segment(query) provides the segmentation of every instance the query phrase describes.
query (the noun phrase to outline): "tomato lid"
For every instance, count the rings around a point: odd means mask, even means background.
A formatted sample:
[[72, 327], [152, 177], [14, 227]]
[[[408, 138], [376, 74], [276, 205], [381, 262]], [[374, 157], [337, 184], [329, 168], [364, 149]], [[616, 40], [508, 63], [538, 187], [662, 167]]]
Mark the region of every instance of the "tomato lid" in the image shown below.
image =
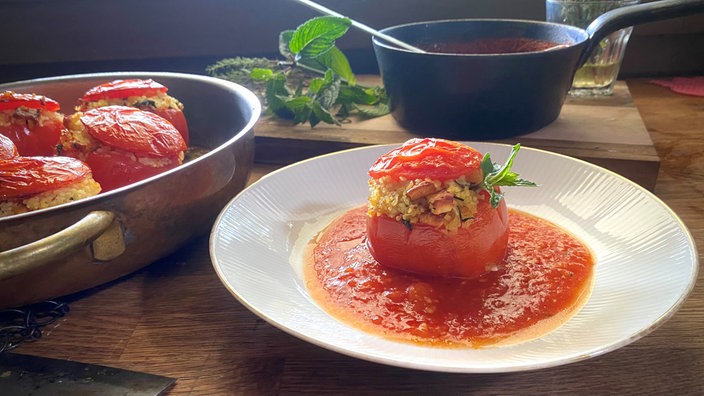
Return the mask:
[[23, 107], [35, 109], [44, 109], [50, 111], [58, 111], [60, 107], [59, 103], [52, 99], [41, 95], [16, 93], [11, 91], [4, 91], [0, 96], [0, 111], [5, 110], [14, 110], [20, 107]]
[[179, 131], [167, 120], [153, 113], [130, 107], [122, 106], [106, 106], [85, 111], [80, 117], [80, 120], [85, 127], [87, 132], [96, 139], [107, 145], [130, 152], [139, 153], [164, 157], [178, 153], [187, 149], [187, 145]]
[[14, 198], [32, 195], [56, 189], [81, 180], [91, 173], [91, 169], [80, 160], [68, 157], [15, 157], [10, 159], [0, 160], [0, 198]]
[[389, 176], [395, 179], [422, 179], [427, 178], [442, 181], [456, 179], [463, 175], [469, 176], [481, 170], [481, 163], [483, 156], [480, 152], [466, 145], [456, 142], [442, 139], [430, 138], [415, 138], [407, 141], [399, 147], [394, 149], [378, 158], [369, 170], [369, 175], [374, 178]]
[[132, 96], [154, 96], [160, 93], [166, 93], [169, 89], [161, 84], [151, 79], [127, 79], [125, 80], [116, 80], [96, 86], [87, 91], [81, 99], [85, 101], [93, 101], [103, 99], [107, 99], [126, 98]]

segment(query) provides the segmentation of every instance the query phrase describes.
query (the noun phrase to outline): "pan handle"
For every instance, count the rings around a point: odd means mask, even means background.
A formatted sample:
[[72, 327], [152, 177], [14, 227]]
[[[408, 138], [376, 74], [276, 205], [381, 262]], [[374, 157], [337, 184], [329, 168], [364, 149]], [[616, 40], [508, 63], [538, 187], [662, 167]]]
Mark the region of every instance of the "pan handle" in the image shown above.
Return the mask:
[[117, 257], [123, 252], [125, 247], [121, 229], [114, 213], [106, 211], [92, 211], [76, 223], [54, 234], [29, 244], [8, 250], [0, 253], [0, 281], [17, 276], [56, 260], [66, 257], [91, 243], [93, 259], [108, 260]]
[[613, 9], [603, 14], [594, 20], [586, 29], [589, 39], [585, 47], [582, 52], [580, 60], [577, 67], [581, 67], [588, 59], [594, 47], [600, 43], [602, 39], [610, 34], [623, 28], [645, 23], [679, 17], [700, 12], [704, 12], [704, 0], [661, 0]]

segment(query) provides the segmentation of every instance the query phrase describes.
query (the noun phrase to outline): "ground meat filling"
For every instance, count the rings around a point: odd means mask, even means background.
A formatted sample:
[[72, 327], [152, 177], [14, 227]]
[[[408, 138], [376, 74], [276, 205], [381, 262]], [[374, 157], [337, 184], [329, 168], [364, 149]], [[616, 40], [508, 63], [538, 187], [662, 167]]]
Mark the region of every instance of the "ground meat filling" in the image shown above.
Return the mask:
[[479, 196], [476, 191], [477, 186], [462, 178], [442, 182], [437, 180], [424, 179], [406, 180], [396, 180], [387, 176], [376, 179], [369, 179], [370, 196], [369, 201], [369, 216], [385, 215], [410, 226], [418, 223], [439, 227], [443, 227], [449, 231], [455, 231], [461, 227], [470, 225], [477, 210]]

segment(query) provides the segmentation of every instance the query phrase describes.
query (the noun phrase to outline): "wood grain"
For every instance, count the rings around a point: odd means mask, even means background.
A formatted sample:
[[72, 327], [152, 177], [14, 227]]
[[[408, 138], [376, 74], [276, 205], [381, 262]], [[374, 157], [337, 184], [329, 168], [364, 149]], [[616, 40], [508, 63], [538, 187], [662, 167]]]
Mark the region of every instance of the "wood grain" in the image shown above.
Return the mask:
[[[169, 257], [163, 259], [130, 276], [105, 286], [69, 297], [70, 313], [47, 330], [39, 341], [20, 346], [16, 352], [94, 363], [176, 377], [177, 381], [169, 395], [415, 395], [419, 394], [544, 395], [634, 395], [649, 394], [704, 395], [704, 287], [697, 286], [682, 308], [668, 321], [649, 335], [625, 347], [578, 363], [530, 372], [466, 375], [416, 371], [366, 362], [320, 348], [287, 334], [259, 318], [235, 300], [221, 284], [210, 263], [207, 236], [203, 236]], [[704, 246], [704, 159], [704, 98], [681, 96], [642, 80], [629, 81], [630, 92], [662, 162], [654, 192], [678, 214], [689, 228], [699, 246]], [[253, 180], [279, 167], [275, 165], [257, 165]]]

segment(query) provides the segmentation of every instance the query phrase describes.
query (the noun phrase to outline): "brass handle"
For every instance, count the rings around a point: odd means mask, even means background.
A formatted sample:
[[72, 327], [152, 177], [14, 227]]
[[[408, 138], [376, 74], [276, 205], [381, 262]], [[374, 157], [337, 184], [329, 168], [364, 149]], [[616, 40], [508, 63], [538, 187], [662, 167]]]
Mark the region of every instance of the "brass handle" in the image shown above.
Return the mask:
[[66, 257], [80, 249], [91, 244], [91, 252], [95, 260], [104, 261], [112, 259], [120, 255], [125, 249], [122, 230], [113, 213], [106, 211], [92, 211], [76, 223], [54, 234], [29, 244], [8, 250], [0, 253], [0, 280], [11, 278], [22, 274], [56, 260]]

